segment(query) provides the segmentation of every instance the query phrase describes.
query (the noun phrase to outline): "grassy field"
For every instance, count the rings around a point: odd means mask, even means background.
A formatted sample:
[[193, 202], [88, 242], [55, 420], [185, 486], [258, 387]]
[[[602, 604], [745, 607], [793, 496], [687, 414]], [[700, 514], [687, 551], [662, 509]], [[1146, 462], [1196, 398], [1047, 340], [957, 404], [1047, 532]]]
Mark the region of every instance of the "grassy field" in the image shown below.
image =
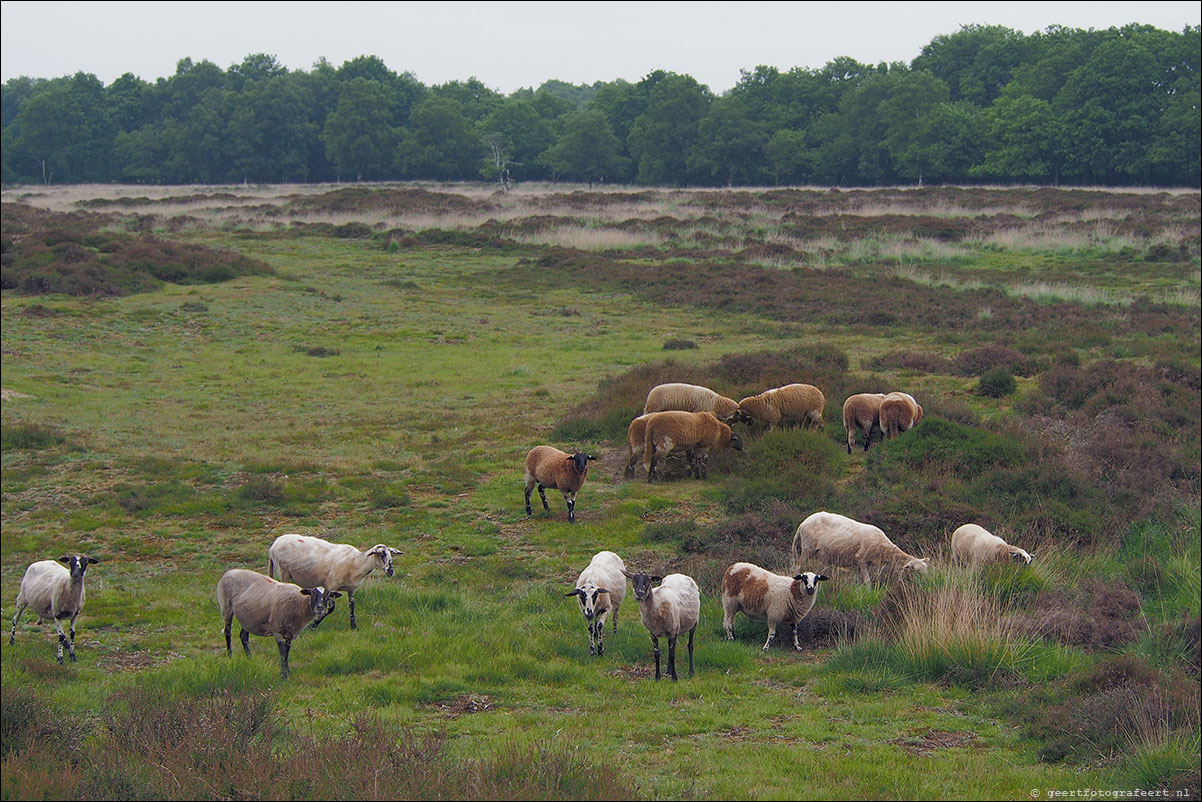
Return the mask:
[[[1199, 795], [1200, 421], [1199, 194], [1033, 189], [671, 191], [532, 187], [504, 195], [486, 187], [14, 188], [4, 190], [2, 610], [8, 618], [27, 564], [78, 550], [103, 560], [89, 570], [75, 664], [55, 665], [53, 632], [27, 612], [3, 652], [3, 798], [1048, 798], [1051, 791], [1157, 789], [1180, 799]], [[225, 657], [213, 588], [228, 567], [266, 571], [266, 546], [285, 531], [399, 548], [396, 578], [372, 575], [357, 595], [357, 632], [343, 607], [295, 643], [286, 683], [270, 640], [252, 638], [252, 658]], [[743, 559], [784, 571], [793, 528], [817, 508], [870, 521], [937, 567], [926, 579], [863, 588], [852, 571], [831, 571], [795, 654], [786, 635], [764, 656], [765, 625], [738, 618], [735, 643], [723, 640], [718, 582], [725, 565]], [[625, 426], [658, 381], [700, 382], [736, 398], [795, 380], [826, 392], [825, 431], [773, 431], [741, 453], [714, 454], [708, 480], [624, 481]], [[631, 595], [601, 658], [589, 658], [586, 625], [567, 592], [594, 552], [616, 550], [632, 568], [691, 573], [703, 590], [694, 679], [655, 683], [650, 643]], [[229, 250], [265, 266], [217, 283], [173, 284], [121, 296], [31, 293], [28, 275], [71, 277], [109, 269], [107, 238], [140, 237]], [[916, 395], [928, 416], [912, 433], [847, 455], [839, 408], [847, 394], [896, 389]], [[572, 526], [557, 492], [529, 519], [522, 508], [522, 458], [541, 442], [599, 455], [579, 498]], [[1032, 567], [971, 573], [950, 565], [949, 532], [975, 520], [1037, 555]], [[1013, 378], [1013, 391], [989, 394], [989, 373]]]

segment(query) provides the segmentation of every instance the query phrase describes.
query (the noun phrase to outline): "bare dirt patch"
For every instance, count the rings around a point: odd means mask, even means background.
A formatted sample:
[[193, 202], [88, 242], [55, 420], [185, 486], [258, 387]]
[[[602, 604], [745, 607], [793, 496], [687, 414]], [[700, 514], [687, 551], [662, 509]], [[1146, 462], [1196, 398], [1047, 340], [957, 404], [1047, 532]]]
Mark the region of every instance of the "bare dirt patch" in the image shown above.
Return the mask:
[[969, 746], [979, 746], [980, 742], [975, 733], [967, 732], [951, 732], [929, 729], [918, 733], [889, 740], [888, 743], [899, 745], [912, 755], [928, 755], [939, 749]]
[[437, 703], [430, 705], [434, 709], [440, 710], [444, 718], [454, 719], [464, 715], [491, 711], [495, 709], [495, 700], [487, 695], [480, 695], [476, 696], [464, 694], [457, 697], [449, 702]]

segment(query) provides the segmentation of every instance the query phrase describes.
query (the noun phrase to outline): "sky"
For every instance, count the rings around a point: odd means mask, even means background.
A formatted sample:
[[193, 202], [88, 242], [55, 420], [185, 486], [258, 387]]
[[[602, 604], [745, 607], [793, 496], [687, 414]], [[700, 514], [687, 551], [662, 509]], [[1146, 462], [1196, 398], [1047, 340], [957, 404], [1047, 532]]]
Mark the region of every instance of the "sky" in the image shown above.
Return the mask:
[[849, 56], [866, 64], [912, 60], [936, 35], [953, 33], [968, 24], [999, 25], [1030, 34], [1053, 26], [1103, 29], [1135, 22], [1173, 31], [1202, 23], [1202, 2], [1190, 2], [500, 2], [46, 2], [6, 0], [0, 4], [0, 82], [19, 76], [50, 78], [90, 72], [107, 85], [127, 71], [149, 82], [174, 74], [179, 59], [208, 60], [225, 69], [253, 53], [268, 53], [286, 68], [308, 70], [322, 57], [335, 67], [360, 55], [376, 55], [395, 72], [410, 72], [426, 86], [475, 77], [503, 95], [553, 78], [577, 85], [620, 79], [635, 82], [656, 69], [688, 74], [720, 95], [738, 82], [741, 72], [764, 64], [784, 71], [794, 67], [819, 68], [836, 57]]

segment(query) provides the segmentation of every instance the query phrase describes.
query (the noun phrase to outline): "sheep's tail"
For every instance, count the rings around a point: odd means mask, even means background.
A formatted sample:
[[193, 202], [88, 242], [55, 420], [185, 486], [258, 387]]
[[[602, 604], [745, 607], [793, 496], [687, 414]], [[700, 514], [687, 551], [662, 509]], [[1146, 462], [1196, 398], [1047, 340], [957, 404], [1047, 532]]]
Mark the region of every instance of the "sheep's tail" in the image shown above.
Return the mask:
[[269, 550], [268, 557], [267, 575], [272, 578], [275, 578], [275, 564], [270, 552]]

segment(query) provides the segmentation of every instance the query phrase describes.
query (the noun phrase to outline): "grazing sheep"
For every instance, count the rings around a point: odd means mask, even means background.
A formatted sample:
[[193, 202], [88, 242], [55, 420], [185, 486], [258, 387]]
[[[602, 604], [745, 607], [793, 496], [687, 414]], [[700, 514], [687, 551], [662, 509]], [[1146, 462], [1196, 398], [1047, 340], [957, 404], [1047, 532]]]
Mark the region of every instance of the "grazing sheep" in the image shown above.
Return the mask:
[[906, 553], [891, 542], [881, 529], [872, 525], [859, 522], [842, 515], [826, 512], [816, 512], [808, 517], [799, 525], [793, 540], [791, 550], [793, 574], [804, 563], [859, 568], [865, 584], [871, 584], [870, 568], [913, 569], [925, 574], [929, 567], [929, 558], [916, 558]]
[[[66, 642], [71, 662], [77, 662], [74, 646], [76, 634], [76, 622], [85, 602], [84, 575], [89, 564], [98, 563], [99, 559], [79, 554], [61, 557], [56, 560], [45, 560], [32, 563], [27, 569], [22, 579], [16, 601], [16, 611], [13, 617], [9, 643], [14, 645], [16, 623], [28, 606], [38, 616], [39, 622], [53, 620], [58, 632], [57, 664], [63, 664], [63, 649]], [[63, 619], [70, 619], [68, 642], [62, 627]]]
[[730, 426], [718, 420], [712, 413], [671, 411], [659, 413], [649, 417], [646, 423], [643, 458], [648, 474], [648, 482], [654, 481], [657, 476], [657, 466], [660, 456], [676, 451], [687, 452], [693, 475], [699, 479], [707, 478], [708, 452], [715, 448], [729, 447], [742, 451], [743, 445], [738, 435], [732, 432]]
[[862, 393], [853, 395], [847, 398], [843, 406], [843, 419], [847, 434], [847, 453], [851, 453], [856, 441], [856, 429], [861, 429], [865, 432], [864, 451], [868, 450], [871, 440], [872, 428], [880, 426], [880, 407], [886, 394], [872, 393]]
[[272, 636], [277, 641], [283, 677], [289, 677], [289, 654], [292, 641], [311, 620], [315, 626], [335, 609], [335, 600], [342, 593], [329, 591], [324, 587], [302, 588], [294, 584], [280, 582], [256, 572], [244, 569], [230, 569], [223, 574], [217, 586], [217, 598], [223, 621], [222, 629], [227, 647], [227, 656], [231, 656], [232, 618], [237, 617], [241, 628], [240, 639], [246, 654], [250, 654], [249, 635]]
[[652, 388], [647, 397], [643, 414], [666, 411], [709, 412], [723, 422], [731, 423], [748, 420], [745, 414], [741, 411], [737, 402], [702, 386], [680, 383], [665, 383]]
[[617, 630], [617, 614], [626, 593], [625, 567], [621, 558], [613, 552], [601, 551], [594, 556], [587, 567], [580, 573], [574, 590], [566, 595], [577, 596], [580, 609], [586, 620], [590, 637], [590, 654], [604, 655], [603, 639], [606, 617], [613, 612], [613, 632]]
[[755, 421], [766, 425], [766, 431], [772, 431], [777, 424], [799, 424], [803, 426], [811, 425], [815, 428], [821, 429], [824, 425], [822, 414], [825, 406], [825, 395], [814, 385], [796, 383], [765, 391], [757, 395], [746, 397], [739, 402], [739, 408]]
[[885, 438], [892, 438], [908, 430], [919, 423], [923, 416], [922, 408], [911, 395], [900, 392], [891, 392], [882, 399], [878, 413], [880, 427]]
[[393, 556], [401, 551], [380, 543], [362, 551], [353, 545], [332, 543], [318, 538], [296, 534], [286, 534], [278, 537], [268, 551], [268, 575], [305, 587], [323, 587], [333, 591], [345, 591], [348, 595], [351, 629], [357, 629], [354, 592], [374, 569], [381, 567], [388, 578], [394, 575]]
[[[667, 672], [676, 682], [675, 654], [677, 637], [688, 630], [689, 676], [694, 676], [693, 649], [694, 634], [699, 620], [700, 598], [698, 586], [692, 578], [682, 574], [671, 574], [665, 577], [651, 576], [644, 572], [632, 573], [624, 569], [622, 573], [633, 581], [635, 599], [639, 602], [641, 619], [651, 636], [656, 667], [656, 680], [661, 679], [659, 637], [667, 637], [669, 649]], [[652, 588], [651, 582], [661, 582], [660, 587]]]
[[953, 556], [963, 563], [972, 566], [1000, 562], [1017, 561], [1027, 565], [1031, 563], [1033, 555], [1023, 549], [1007, 544], [1004, 539], [993, 534], [977, 524], [965, 524], [954, 530], [951, 541]]
[[583, 452], [570, 455], [551, 446], [543, 445], [534, 447], [527, 455], [525, 465], [525, 500], [527, 516], [532, 515], [530, 500], [532, 491], [536, 485], [545, 511], [549, 510], [544, 488], [559, 489], [567, 505], [569, 522], [574, 523], [575, 498], [587, 477], [588, 461], [596, 458]]
[[659, 413], [651, 413], [642, 415], [633, 419], [628, 428], [628, 458], [624, 473], [625, 478], [629, 479], [634, 476], [636, 463], [643, 454], [647, 421], [651, 415]]
[[739, 562], [727, 567], [722, 580], [722, 603], [724, 611], [724, 628], [728, 640], [734, 640], [733, 626], [735, 613], [742, 612], [752, 620], [767, 621], [769, 634], [762, 649], [766, 653], [775, 637], [777, 624], [786, 623], [792, 626], [794, 648], [800, 652], [801, 648], [798, 638], [798, 624], [810, 612], [816, 599], [817, 582], [828, 580], [827, 576], [806, 572], [790, 577], [773, 573], [751, 563]]

